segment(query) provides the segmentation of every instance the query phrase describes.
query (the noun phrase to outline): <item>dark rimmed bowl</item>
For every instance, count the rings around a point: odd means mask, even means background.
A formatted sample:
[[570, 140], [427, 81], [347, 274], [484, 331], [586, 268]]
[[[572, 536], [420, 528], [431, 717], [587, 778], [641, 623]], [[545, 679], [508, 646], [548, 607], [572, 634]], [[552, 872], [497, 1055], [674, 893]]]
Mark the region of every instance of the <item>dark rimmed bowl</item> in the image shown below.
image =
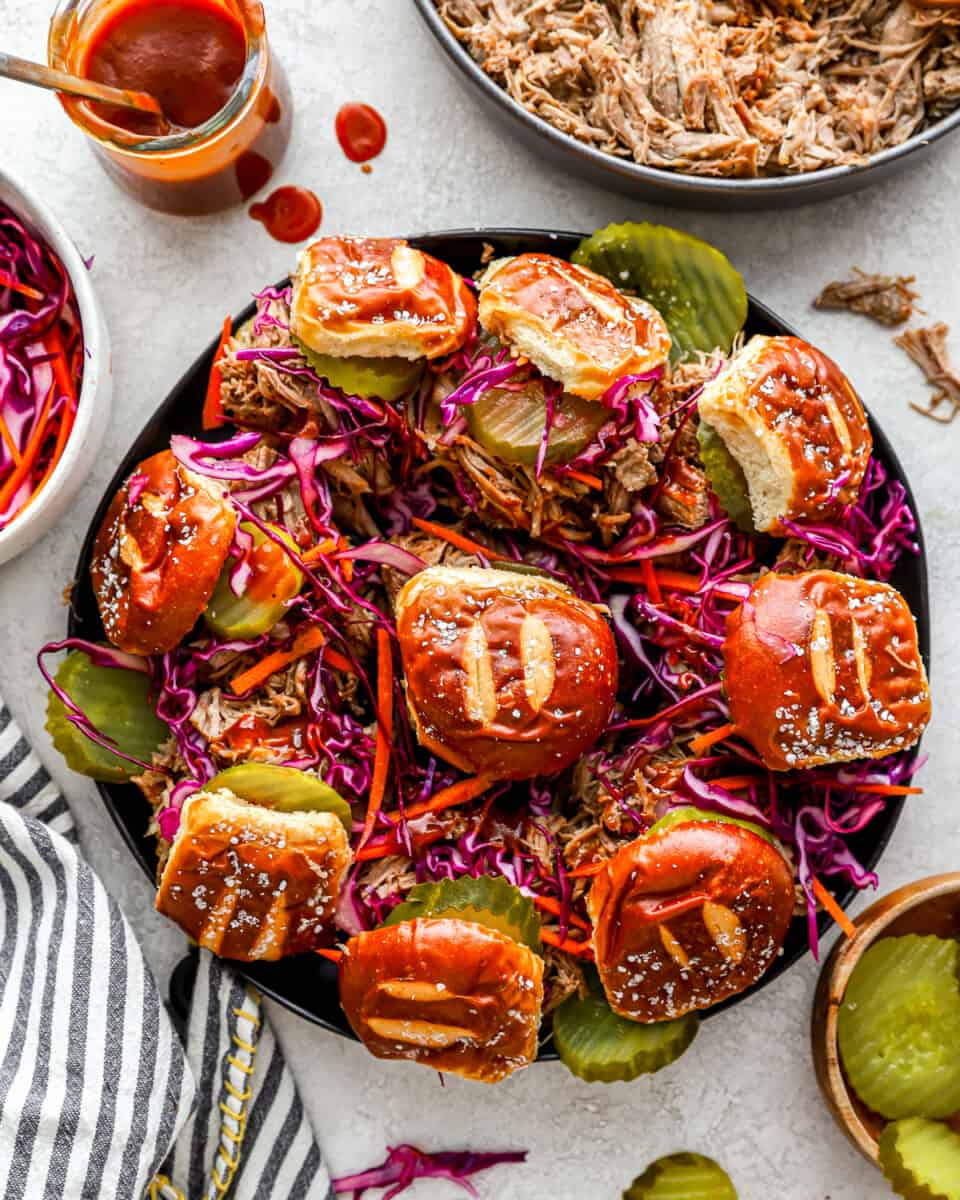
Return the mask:
[[[110, 481], [91, 523], [78, 560], [69, 623], [69, 635], [95, 640], [104, 638], [89, 573], [94, 538], [113, 495], [140, 460], [167, 447], [174, 431], [201, 436], [200, 414], [218, 338], [213, 340], [193, 363], [141, 431]], [[353, 1037], [338, 1002], [335, 967], [317, 956], [309, 955], [269, 963], [239, 965], [240, 972], [266, 994], [303, 1017], [331, 1031]], [[534, 250], [568, 257], [585, 234], [517, 229], [438, 232], [409, 239], [415, 245], [445, 260], [464, 275], [477, 270], [486, 244], [492, 245], [498, 257]], [[151, 881], [155, 880], [157, 861], [153, 842], [145, 837], [151, 810], [136, 786], [98, 783], [98, 791], [125, 842]], [[893, 579], [916, 615], [921, 653], [928, 666], [930, 629], [926, 560], [918, 522], [919, 556], [902, 561]], [[849, 839], [855, 855], [871, 869], [877, 863], [899, 819], [903, 801], [895, 799], [866, 830]], [[782, 954], [756, 987], [710, 1010], [704, 1016], [731, 1006], [775, 980], [808, 951], [806, 922], [798, 919], [792, 926]], [[795, 331], [765, 306], [751, 297], [746, 326], [748, 333], [791, 334]], [[892, 477], [904, 483], [912, 512], [917, 512], [904, 472], [887, 438], [871, 418], [876, 453]], [[856, 894], [851, 886], [838, 885], [835, 894], [841, 904], [847, 904]], [[253, 316], [253, 303], [236, 315], [235, 323]], [[831, 920], [823, 914], [818, 923], [823, 934]], [[551, 1047], [541, 1051], [541, 1058], [557, 1057]]]
[[412, 0], [426, 25], [439, 45], [449, 66], [470, 82], [488, 108], [504, 120], [525, 144], [548, 157], [556, 164], [599, 186], [612, 188], [648, 202], [669, 207], [731, 211], [743, 211], [796, 206], [839, 197], [884, 180], [909, 166], [918, 166], [938, 141], [960, 126], [960, 108], [899, 145], [876, 154], [865, 166], [831, 168], [789, 176], [749, 179], [719, 179], [700, 177], [647, 166], [600, 151], [561, 131], [528, 111], [487, 75], [444, 23], [431, 0]]

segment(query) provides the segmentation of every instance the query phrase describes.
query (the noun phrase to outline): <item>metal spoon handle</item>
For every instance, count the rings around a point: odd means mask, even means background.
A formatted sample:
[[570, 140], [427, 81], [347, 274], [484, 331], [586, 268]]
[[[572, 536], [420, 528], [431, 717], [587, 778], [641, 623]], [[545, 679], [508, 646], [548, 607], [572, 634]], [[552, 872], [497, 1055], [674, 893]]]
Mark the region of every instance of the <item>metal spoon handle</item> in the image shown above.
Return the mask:
[[147, 93], [116, 88], [77, 76], [0, 51], [0, 76], [37, 86], [163, 117], [162, 109], [156, 99]]

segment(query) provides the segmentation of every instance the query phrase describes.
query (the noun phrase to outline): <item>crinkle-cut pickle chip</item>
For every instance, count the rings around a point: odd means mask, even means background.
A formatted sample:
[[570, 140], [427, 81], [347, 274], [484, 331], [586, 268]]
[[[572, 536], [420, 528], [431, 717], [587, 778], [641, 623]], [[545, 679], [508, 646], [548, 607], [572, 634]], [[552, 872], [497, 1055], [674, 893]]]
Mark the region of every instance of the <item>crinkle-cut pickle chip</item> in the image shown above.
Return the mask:
[[756, 531], [746, 478], [740, 465], [716, 430], [701, 419], [697, 433], [700, 456], [710, 485], [724, 510], [740, 529], [750, 533]]
[[409, 392], [418, 383], [423, 367], [423, 360], [409, 360], [398, 357], [377, 358], [354, 356], [340, 357], [317, 353], [292, 334], [290, 339], [315, 372], [331, 385], [346, 394], [392, 402]]
[[704, 1155], [687, 1152], [680, 1152], [663, 1157], [652, 1163], [623, 1194], [622, 1200], [738, 1200], [736, 1191], [728, 1175], [718, 1163]]
[[[486, 449], [508, 462], [534, 465], [542, 442], [546, 421], [546, 405], [541, 384], [533, 380], [527, 388], [515, 391], [499, 388], [490, 389], [475, 402], [462, 408], [472, 437]], [[598, 403], [563, 394], [555, 406], [545, 459], [549, 463], [566, 463], [592, 442], [600, 429], [611, 417], [610, 410]]]
[[754, 833], [784, 854], [784, 848], [771, 833], [759, 825], [746, 819], [732, 816], [723, 813], [704, 810], [691, 806], [685, 806], [670, 810], [647, 830], [647, 836], [672, 828], [678, 825], [699, 821], [716, 822], [735, 825]]
[[[151, 679], [147, 674], [132, 670], [95, 665], [84, 651], [74, 650], [69, 653], [55, 674], [56, 682], [86, 715], [94, 727], [106, 737], [113, 739], [121, 751], [146, 762], [171, 734], [169, 728], [156, 714], [150, 699]], [[48, 694], [46, 727], [56, 748], [72, 770], [102, 782], [123, 782], [141, 773], [142, 769], [89, 740], [68, 718], [66, 707], [51, 689]]]
[[483, 876], [475, 878], [465, 876], [457, 879], [415, 885], [407, 894], [406, 899], [391, 912], [384, 924], [391, 925], [418, 918], [454, 918], [483, 925], [502, 933], [527, 946], [536, 953], [541, 953], [540, 919], [532, 901], [502, 877]]
[[[225, 638], [250, 638], [269, 632], [287, 612], [290, 600], [298, 594], [303, 584], [303, 575], [293, 562], [268, 535], [252, 523], [241, 522], [240, 529], [253, 537], [253, 571], [244, 594], [238, 596], [231, 587], [230, 574], [235, 560], [227, 559], [204, 613], [204, 621], [212, 631]], [[271, 525], [273, 532], [295, 552], [300, 553], [296, 543], [287, 530]]]
[[654, 1073], [676, 1061], [687, 1049], [695, 1038], [699, 1025], [698, 1017], [692, 1013], [675, 1020], [649, 1024], [633, 1022], [614, 1013], [607, 1002], [598, 978], [592, 971], [588, 976], [589, 992], [585, 997], [574, 995], [567, 998], [553, 1013], [554, 1043], [561, 1059], [573, 1074], [588, 1082], [630, 1081], [641, 1075]]
[[741, 276], [721, 252], [704, 241], [683, 232], [661, 225], [629, 222], [607, 226], [581, 242], [571, 260], [609, 278], [616, 287], [634, 292], [657, 308], [669, 328], [672, 340], [671, 361], [678, 363], [717, 348], [728, 352], [747, 318], [748, 300]]
[[882, 1171], [896, 1193], [907, 1200], [960, 1200], [960, 1136], [945, 1125], [919, 1117], [914, 1117], [892, 1122], [886, 1126], [879, 1140], [879, 1159]]
[[957, 973], [960, 962], [960, 942], [932, 936], [908, 935], [881, 939], [865, 952], [851, 975], [838, 1016], [838, 1041], [845, 1075], [861, 1101], [874, 1111], [891, 1120], [908, 1117], [944, 1118], [960, 1111], [960, 984]]
[[227, 789], [240, 799], [281, 812], [325, 811], [333, 812], [341, 821], [349, 834], [352, 824], [352, 815], [349, 805], [336, 790], [316, 776], [294, 767], [261, 763], [245, 763], [229, 767], [215, 776], [204, 788], [208, 791]]

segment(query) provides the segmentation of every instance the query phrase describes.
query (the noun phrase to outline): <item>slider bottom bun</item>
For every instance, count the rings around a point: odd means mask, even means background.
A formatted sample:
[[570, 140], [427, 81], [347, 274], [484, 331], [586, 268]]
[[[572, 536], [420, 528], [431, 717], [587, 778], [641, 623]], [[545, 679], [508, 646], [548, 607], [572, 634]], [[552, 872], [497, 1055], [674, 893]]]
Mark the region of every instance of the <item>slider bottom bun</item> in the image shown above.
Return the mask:
[[315, 949], [330, 942], [340, 883], [351, 858], [343, 823], [331, 812], [279, 812], [242, 801], [227, 790], [195, 793], [184, 806], [178, 831], [162, 873], [156, 907], [204, 947], [221, 956], [242, 961], [270, 960]]
[[504, 934], [469, 921], [453, 918], [420, 918], [360, 934], [350, 940], [344, 951], [339, 974], [341, 1004], [354, 1032], [374, 1056], [385, 1059], [405, 1059], [481, 1082], [496, 1082], [534, 1061], [543, 997], [543, 959]]

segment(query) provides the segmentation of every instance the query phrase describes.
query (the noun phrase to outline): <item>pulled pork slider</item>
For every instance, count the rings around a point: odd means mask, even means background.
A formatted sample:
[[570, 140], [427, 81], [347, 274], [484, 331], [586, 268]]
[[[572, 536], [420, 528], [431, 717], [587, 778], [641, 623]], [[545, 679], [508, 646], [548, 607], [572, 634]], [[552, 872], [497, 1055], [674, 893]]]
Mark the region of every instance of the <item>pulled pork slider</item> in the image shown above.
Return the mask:
[[768, 573], [754, 586], [748, 599], [728, 617], [724, 648], [724, 684], [736, 730], [752, 744], [768, 768], [781, 770], [890, 755], [916, 744], [931, 715], [930, 697], [924, 666], [919, 653], [915, 620], [903, 597], [892, 586], [824, 569], [789, 575]]
[[406, 1059], [468, 1078], [493, 1083], [528, 1065], [535, 1058], [543, 994], [543, 959], [505, 934], [468, 921], [454, 918], [419, 918], [359, 934], [346, 944], [339, 969], [340, 1001], [352, 1029], [373, 1055], [386, 1059]]
[[753, 830], [721, 821], [697, 820], [655, 831], [622, 847], [597, 875], [587, 899], [594, 927], [593, 944], [598, 972], [611, 1009], [630, 1020], [649, 1023], [677, 1018], [688, 1012], [708, 1008], [748, 988], [762, 976], [779, 952], [791, 921], [795, 895], [792, 869], [777, 848]]
[[394, 238], [327, 237], [315, 241], [301, 252], [294, 281], [290, 321], [290, 331], [315, 353], [337, 357], [357, 356], [370, 358], [433, 359], [453, 352], [463, 345], [475, 324], [476, 303], [463, 278], [441, 261]]
[[245, 961], [268, 960], [310, 951], [329, 943], [341, 880], [351, 860], [344, 825], [334, 813], [322, 811], [281, 812], [243, 801], [226, 789], [194, 794], [184, 806], [178, 830], [162, 873], [156, 906], [202, 946], [223, 957]]
[[210, 599], [231, 545], [236, 517], [219, 483], [189, 471], [168, 450], [144, 460], [114, 497], [95, 539], [91, 568], [92, 582], [106, 636], [118, 648], [135, 654], [159, 654], [173, 649], [190, 631]]
[[621, 377], [650, 371], [666, 362], [672, 344], [668, 330], [658, 311], [645, 301], [623, 295], [607, 279], [590, 270], [549, 255], [530, 253], [492, 263], [481, 284], [478, 315], [484, 328], [507, 344], [517, 356], [525, 356], [545, 375], [562, 383], [567, 392], [588, 400], [598, 400]]
[[421, 745], [464, 771], [486, 773], [503, 779], [520, 779], [561, 770], [574, 762], [595, 742], [607, 724], [617, 691], [617, 654], [612, 632], [596, 607], [578, 598], [568, 587], [547, 577], [504, 570], [435, 566], [410, 578], [394, 601], [408, 706]]
[[744, 474], [756, 529], [761, 532], [786, 533], [782, 520], [804, 523], [835, 519], [844, 507], [856, 500], [872, 450], [872, 439], [861, 401], [841, 369], [819, 350], [799, 338], [787, 336], [772, 337], [755, 335], [725, 369], [705, 384], [698, 403], [700, 418], [715, 430]]

